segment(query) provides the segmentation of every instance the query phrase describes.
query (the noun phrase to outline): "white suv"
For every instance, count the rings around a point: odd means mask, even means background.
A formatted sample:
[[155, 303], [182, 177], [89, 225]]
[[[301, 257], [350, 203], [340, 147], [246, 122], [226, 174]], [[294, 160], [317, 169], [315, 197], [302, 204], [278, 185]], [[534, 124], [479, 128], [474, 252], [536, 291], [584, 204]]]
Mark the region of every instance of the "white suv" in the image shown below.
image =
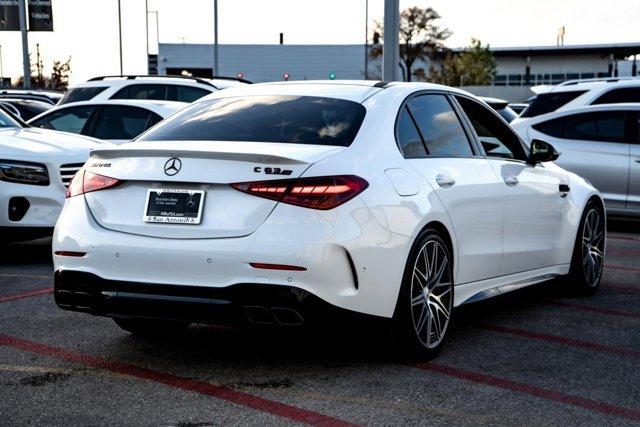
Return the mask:
[[57, 104], [60, 105], [75, 102], [93, 100], [100, 101], [112, 99], [139, 99], [162, 100], [186, 102], [192, 102], [213, 92], [232, 86], [249, 83], [245, 80], [232, 78], [218, 77], [211, 79], [177, 76], [144, 76], [131, 75], [127, 76], [103, 76], [92, 78], [86, 82], [73, 86]]
[[563, 111], [591, 105], [603, 104], [636, 103], [640, 102], [640, 78], [634, 77], [614, 77], [598, 79], [574, 80], [568, 81], [551, 87], [538, 95], [512, 124], [516, 124], [540, 115], [556, 111]]

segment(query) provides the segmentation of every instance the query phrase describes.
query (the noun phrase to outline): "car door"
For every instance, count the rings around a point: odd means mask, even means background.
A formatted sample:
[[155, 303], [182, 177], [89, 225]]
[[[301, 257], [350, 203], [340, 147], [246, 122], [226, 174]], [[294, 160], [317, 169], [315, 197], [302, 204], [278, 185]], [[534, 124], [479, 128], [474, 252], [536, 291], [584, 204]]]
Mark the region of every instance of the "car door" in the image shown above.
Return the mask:
[[96, 138], [106, 140], [118, 144], [128, 142], [156, 123], [162, 120], [160, 116], [148, 110], [139, 107], [120, 105], [103, 105], [97, 113], [95, 123], [91, 135]]
[[630, 145], [629, 168], [629, 173], [628, 194], [626, 206], [627, 209], [636, 211], [640, 214], [640, 112], [635, 112], [627, 116], [630, 124], [627, 128], [630, 134], [629, 139]]
[[626, 112], [622, 110], [606, 110], [564, 115], [558, 118], [533, 125], [532, 128], [550, 137], [546, 139], [556, 147], [562, 154], [556, 163], [564, 168], [573, 172], [583, 177], [592, 183], [600, 192], [608, 208], [619, 209], [625, 208], [629, 191], [629, 153], [630, 147], [629, 142], [624, 140], [625, 116]]
[[95, 110], [95, 106], [76, 106], [74, 107], [60, 108], [36, 119], [30, 122], [30, 125], [43, 128], [79, 134], [88, 135], [88, 130], [91, 124]]
[[503, 254], [499, 272], [501, 276], [552, 266], [560, 263], [567, 246], [563, 241], [563, 207], [566, 202], [559, 184], [567, 184], [567, 178], [551, 172], [541, 164], [533, 166], [526, 162], [528, 153], [516, 133], [489, 108], [468, 97], [460, 95], [455, 97], [467, 117], [490, 164], [500, 179], [504, 200]]
[[502, 250], [502, 231], [503, 225], [502, 194], [499, 181], [488, 161], [481, 156], [468, 128], [463, 124], [449, 95], [445, 93], [425, 93], [416, 95], [407, 100], [401, 109], [396, 130], [399, 145], [405, 157], [416, 171], [425, 178], [441, 200], [451, 220], [456, 235], [458, 251], [457, 285], [490, 278], [497, 276]]

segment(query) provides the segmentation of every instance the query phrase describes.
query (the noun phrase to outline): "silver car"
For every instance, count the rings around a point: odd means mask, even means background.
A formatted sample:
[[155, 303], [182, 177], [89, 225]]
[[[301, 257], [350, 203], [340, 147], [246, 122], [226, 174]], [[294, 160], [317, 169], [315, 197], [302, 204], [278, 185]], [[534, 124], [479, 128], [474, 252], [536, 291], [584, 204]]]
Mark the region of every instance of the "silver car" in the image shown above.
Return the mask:
[[628, 104], [610, 104], [589, 106], [571, 110], [548, 113], [514, 125], [514, 129], [528, 142], [537, 139], [548, 141], [562, 153], [557, 163], [561, 166], [578, 174], [592, 183], [601, 193], [605, 201], [607, 212], [615, 216], [640, 216], [640, 104], [630, 103]]

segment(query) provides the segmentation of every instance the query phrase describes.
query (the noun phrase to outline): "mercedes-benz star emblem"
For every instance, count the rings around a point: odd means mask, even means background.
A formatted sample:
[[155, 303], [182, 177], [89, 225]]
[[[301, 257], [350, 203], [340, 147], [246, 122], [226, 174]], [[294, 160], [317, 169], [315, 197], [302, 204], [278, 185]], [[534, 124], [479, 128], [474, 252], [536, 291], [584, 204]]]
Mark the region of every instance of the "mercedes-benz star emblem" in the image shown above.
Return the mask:
[[176, 175], [181, 169], [182, 163], [180, 159], [175, 157], [171, 157], [165, 164], [164, 167], [164, 171], [166, 175], [171, 176]]
[[194, 207], [196, 203], [195, 202], [193, 198], [193, 195], [189, 195], [188, 200], [186, 202], [187, 207]]

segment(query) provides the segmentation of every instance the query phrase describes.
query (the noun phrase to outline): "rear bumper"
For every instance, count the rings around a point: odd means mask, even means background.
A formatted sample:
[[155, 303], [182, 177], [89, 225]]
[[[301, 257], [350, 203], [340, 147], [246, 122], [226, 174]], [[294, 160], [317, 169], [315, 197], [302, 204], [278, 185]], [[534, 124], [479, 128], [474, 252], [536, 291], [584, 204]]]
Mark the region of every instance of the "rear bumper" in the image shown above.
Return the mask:
[[[215, 292], [241, 284], [248, 283], [295, 289], [309, 293], [334, 306], [348, 310], [376, 316], [389, 317], [393, 315], [407, 255], [413, 240], [384, 230], [360, 200], [354, 199], [349, 202], [350, 211], [343, 212], [340, 208], [328, 211], [317, 211], [279, 204], [266, 221], [252, 235], [230, 238], [205, 239], [149, 237], [105, 229], [96, 222], [82, 197], [73, 197], [68, 199], [55, 231], [53, 241], [54, 270], [89, 273], [109, 281], [191, 286], [210, 288]], [[300, 271], [255, 268], [251, 263], [262, 263], [303, 267]], [[85, 256], [55, 255], [55, 251], [80, 252]]]
[[194, 323], [244, 323], [264, 325], [296, 326], [335, 318], [337, 314], [348, 313], [325, 302], [308, 292], [291, 287], [259, 284], [239, 284], [224, 288], [143, 283], [107, 280], [93, 274], [71, 271], [57, 271], [55, 275], [54, 296], [56, 304], [62, 309], [109, 317], [144, 318], [187, 321]]

